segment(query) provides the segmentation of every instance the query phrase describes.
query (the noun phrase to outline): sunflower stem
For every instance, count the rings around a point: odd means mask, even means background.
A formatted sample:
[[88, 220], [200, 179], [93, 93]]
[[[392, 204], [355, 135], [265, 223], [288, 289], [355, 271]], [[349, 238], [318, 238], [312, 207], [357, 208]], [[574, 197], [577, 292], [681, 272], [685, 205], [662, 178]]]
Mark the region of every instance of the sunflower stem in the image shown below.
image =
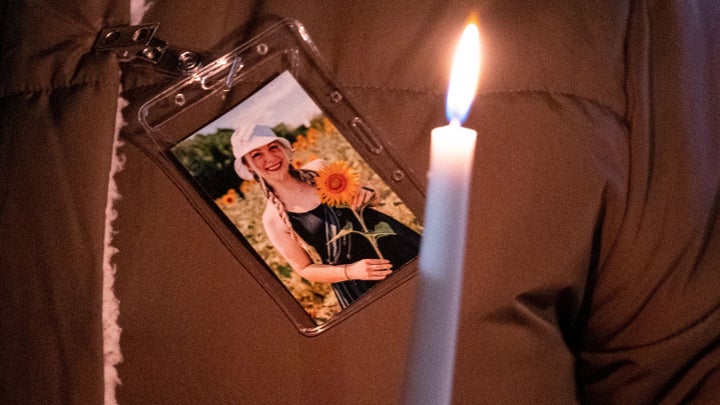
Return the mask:
[[360, 224], [363, 230], [362, 234], [369, 242], [380, 259], [384, 259], [382, 254], [377, 243], [377, 238], [373, 237], [370, 233], [366, 225], [362, 213], [363, 208], [364, 210], [364, 206], [365, 205], [361, 206], [359, 213], [355, 208], [350, 208]]

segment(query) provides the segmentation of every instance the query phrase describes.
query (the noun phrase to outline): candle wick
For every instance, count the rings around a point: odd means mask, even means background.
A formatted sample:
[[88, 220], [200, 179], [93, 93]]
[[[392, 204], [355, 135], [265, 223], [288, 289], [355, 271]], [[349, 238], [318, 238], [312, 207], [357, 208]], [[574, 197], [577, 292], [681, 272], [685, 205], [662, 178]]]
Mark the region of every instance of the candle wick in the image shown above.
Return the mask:
[[452, 118], [452, 119], [449, 125], [452, 126], [460, 127], [461, 125], [460, 120], [456, 118]]

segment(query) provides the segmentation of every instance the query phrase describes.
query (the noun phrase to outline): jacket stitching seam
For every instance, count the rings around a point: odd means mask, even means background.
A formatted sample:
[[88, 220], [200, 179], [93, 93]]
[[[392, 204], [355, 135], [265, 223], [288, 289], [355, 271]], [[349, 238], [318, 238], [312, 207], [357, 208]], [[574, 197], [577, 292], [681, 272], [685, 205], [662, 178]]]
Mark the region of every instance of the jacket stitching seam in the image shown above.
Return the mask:
[[119, 83], [113, 81], [101, 80], [95, 80], [89, 81], [55, 86], [38, 88], [22, 89], [12, 90], [5, 92], [0, 92], [0, 98], [5, 98], [26, 95], [30, 94], [47, 93], [57, 90], [68, 89], [80, 86], [94, 85], [98, 84], [115, 86]]
[[[518, 89], [497, 90], [478, 93], [479, 96], [525, 93], [532, 93], [554, 95], [558, 95], [567, 97], [571, 97], [587, 101], [610, 111], [619, 118], [624, 119], [624, 115], [608, 104], [595, 98], [584, 96], [573, 92], [546, 90], [548, 89], [516, 88]], [[373, 85], [346, 85], [343, 87], [350, 89], [369, 89], [402, 92], [408, 92], [418, 94], [425, 94], [435, 96], [444, 96], [444, 93], [440, 93], [428, 90], [422, 90], [405, 87], [396, 87]]]

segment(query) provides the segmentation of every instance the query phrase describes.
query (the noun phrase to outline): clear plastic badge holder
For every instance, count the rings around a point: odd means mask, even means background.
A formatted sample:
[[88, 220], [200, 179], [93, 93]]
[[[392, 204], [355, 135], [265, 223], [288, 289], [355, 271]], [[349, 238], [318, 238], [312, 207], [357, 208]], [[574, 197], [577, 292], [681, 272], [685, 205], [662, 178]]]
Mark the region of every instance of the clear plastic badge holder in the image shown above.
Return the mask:
[[[290, 267], [264, 232], [262, 217], [267, 199], [259, 182], [238, 178], [230, 139], [238, 128], [264, 124], [293, 145], [292, 166], [300, 168], [311, 167], [318, 158], [328, 163], [347, 162], [345, 168], [357, 173], [361, 185], [374, 192], [376, 203], [371, 208], [394, 220], [390, 228], [409, 228], [419, 236], [422, 227], [414, 213], [421, 212], [423, 199], [420, 188], [386, 149], [382, 140], [334, 82], [303, 26], [295, 21], [282, 21], [253, 39], [178, 81], [143, 105], [139, 111], [139, 119], [159, 155], [158, 162], [237, 259], [271, 296], [303, 335], [314, 336], [347, 319], [417, 273], [416, 252], [405, 258], [389, 276], [349, 302], [342, 290], [348, 286], [344, 282], [339, 290], [330, 284], [303, 279]], [[333, 249], [340, 251], [349, 247], [342, 244], [344, 238], [349, 238], [342, 214], [328, 229], [334, 226], [326, 244], [318, 249], [328, 248], [326, 262], [333, 254]], [[321, 255], [303, 243], [308, 254], [317, 264], [322, 261]], [[364, 234], [364, 241], [369, 235], [388, 230], [383, 225]], [[391, 229], [392, 237], [399, 237], [396, 229]], [[332, 264], [346, 265], [335, 258]]]

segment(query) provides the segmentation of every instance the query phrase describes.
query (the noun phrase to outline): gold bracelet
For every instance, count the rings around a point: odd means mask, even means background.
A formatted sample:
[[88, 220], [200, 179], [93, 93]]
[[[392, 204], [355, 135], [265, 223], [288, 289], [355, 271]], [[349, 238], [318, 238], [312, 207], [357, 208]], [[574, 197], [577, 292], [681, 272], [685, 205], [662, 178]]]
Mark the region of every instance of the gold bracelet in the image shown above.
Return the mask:
[[346, 280], [350, 280], [350, 278], [347, 272], [347, 267], [349, 266], [345, 265], [343, 267], [344, 274], [346, 278]]

